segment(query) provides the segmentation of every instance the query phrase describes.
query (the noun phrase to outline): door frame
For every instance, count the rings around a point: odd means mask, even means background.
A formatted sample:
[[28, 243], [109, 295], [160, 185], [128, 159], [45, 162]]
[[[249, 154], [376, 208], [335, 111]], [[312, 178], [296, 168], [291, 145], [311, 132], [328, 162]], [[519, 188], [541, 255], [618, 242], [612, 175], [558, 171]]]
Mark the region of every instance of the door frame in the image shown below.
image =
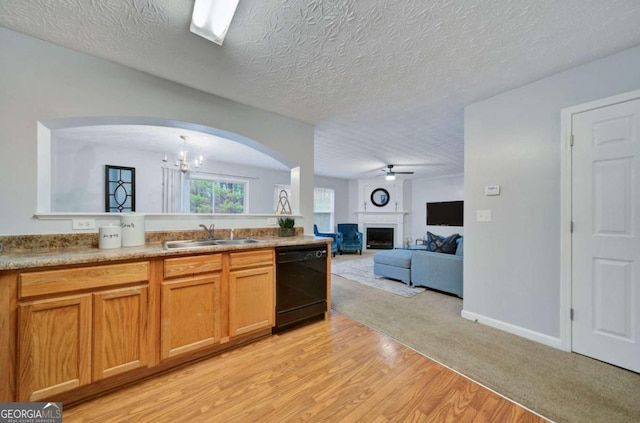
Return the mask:
[[561, 132], [560, 136], [561, 144], [561, 238], [560, 252], [561, 256], [560, 271], [560, 340], [561, 350], [572, 352], [572, 326], [571, 317], [572, 295], [572, 238], [571, 231], [572, 209], [572, 159], [571, 148], [572, 118], [575, 114], [633, 100], [640, 98], [640, 89], [561, 109]]

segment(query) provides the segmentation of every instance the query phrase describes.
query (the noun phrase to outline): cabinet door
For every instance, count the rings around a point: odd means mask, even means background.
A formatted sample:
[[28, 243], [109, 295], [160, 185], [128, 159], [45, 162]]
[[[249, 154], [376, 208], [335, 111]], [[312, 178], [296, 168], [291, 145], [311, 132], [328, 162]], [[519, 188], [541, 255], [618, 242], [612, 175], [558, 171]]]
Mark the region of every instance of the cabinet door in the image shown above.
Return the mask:
[[267, 329], [273, 327], [275, 315], [274, 287], [275, 283], [273, 266], [231, 271], [229, 281], [229, 316], [230, 336], [239, 335], [260, 329]]
[[213, 274], [162, 282], [161, 299], [162, 324], [161, 335], [161, 356], [163, 360], [182, 354], [213, 345], [220, 342], [220, 321], [221, 317], [220, 292], [221, 278], [220, 274]]
[[147, 286], [141, 286], [94, 293], [93, 375], [94, 381], [148, 365], [149, 347], [147, 325], [149, 320]]
[[19, 304], [18, 381], [18, 401], [37, 401], [91, 382], [91, 294], [79, 295]]

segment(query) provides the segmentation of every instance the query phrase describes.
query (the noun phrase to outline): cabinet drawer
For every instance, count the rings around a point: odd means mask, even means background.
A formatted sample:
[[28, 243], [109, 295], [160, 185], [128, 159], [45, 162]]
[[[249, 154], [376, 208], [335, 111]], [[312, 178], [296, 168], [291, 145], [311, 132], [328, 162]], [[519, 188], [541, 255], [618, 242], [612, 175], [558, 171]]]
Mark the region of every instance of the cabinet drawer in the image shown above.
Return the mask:
[[20, 298], [68, 292], [120, 285], [148, 281], [150, 267], [149, 262], [127, 263], [44, 271], [19, 274], [19, 294]]
[[181, 276], [215, 272], [221, 271], [222, 267], [222, 254], [213, 254], [211, 255], [204, 255], [184, 257], [165, 259], [164, 262], [164, 278], [166, 279]]
[[264, 250], [241, 252], [236, 252], [230, 253], [230, 268], [235, 269], [244, 267], [259, 266], [272, 266], [274, 263], [274, 251], [270, 249], [271, 250]]

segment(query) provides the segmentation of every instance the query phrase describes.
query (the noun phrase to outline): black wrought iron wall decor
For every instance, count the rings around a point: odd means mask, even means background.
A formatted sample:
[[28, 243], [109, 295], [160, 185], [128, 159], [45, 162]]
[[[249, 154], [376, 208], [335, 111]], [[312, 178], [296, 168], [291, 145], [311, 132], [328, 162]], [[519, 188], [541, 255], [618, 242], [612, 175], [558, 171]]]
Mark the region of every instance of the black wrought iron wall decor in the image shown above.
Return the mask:
[[130, 212], [135, 212], [135, 168], [131, 167], [114, 166], [110, 165], [105, 165], [105, 211], [117, 213]]

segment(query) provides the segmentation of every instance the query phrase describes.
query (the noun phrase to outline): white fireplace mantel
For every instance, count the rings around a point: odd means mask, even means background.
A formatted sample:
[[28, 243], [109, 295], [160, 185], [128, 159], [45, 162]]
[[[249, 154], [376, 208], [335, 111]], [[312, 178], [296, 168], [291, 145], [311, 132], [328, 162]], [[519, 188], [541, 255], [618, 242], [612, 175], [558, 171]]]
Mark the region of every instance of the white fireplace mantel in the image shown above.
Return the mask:
[[[363, 233], [366, 238], [366, 227], [390, 227], [394, 228], [394, 240], [395, 246], [400, 246], [403, 244], [404, 224], [404, 217], [408, 212], [376, 212], [358, 211], [356, 213], [358, 217], [358, 229]], [[364, 243], [366, 246], [366, 240], [365, 238]]]

